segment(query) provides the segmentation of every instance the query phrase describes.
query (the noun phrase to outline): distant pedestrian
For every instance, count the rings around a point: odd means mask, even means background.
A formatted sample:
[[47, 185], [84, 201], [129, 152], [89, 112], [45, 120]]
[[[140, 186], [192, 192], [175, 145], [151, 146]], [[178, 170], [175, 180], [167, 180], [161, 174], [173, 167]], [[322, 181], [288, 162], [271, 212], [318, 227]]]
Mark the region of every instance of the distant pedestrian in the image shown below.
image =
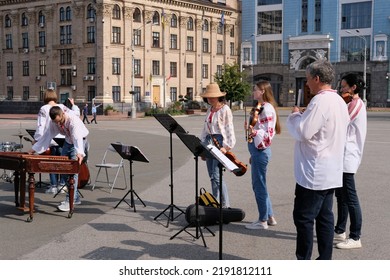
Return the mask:
[[97, 104], [93, 104], [92, 107], [91, 111], [93, 116], [93, 120], [92, 118], [91, 123], [95, 122], [95, 124], [97, 124], [96, 117], [97, 112], [97, 108], [103, 104], [95, 105]]
[[90, 123], [88, 119], [88, 105], [87, 102], [83, 108], [83, 122], [84, 124], [86, 120], [89, 125]]

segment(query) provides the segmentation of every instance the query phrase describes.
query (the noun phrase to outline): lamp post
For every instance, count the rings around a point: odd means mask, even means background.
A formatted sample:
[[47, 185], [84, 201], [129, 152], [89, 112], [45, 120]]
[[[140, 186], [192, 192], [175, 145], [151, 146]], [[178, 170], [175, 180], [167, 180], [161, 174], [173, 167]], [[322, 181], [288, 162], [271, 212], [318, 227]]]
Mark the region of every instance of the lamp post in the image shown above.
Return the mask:
[[[132, 38], [131, 42], [132, 60], [132, 68], [131, 85], [131, 89], [130, 93], [132, 96], [131, 116], [132, 120], [136, 118], [136, 112], [135, 95], [135, 89], [134, 91], [135, 83], [135, 63], [134, 48], [135, 44], [134, 43], [134, 39], [135, 33], [136, 33], [144, 27], [142, 26], [138, 28], [133, 30]], [[145, 25], [151, 22], [152, 21], [149, 21], [145, 23]]]
[[[367, 84], [366, 81], [366, 73], [367, 55], [367, 41], [365, 37], [361, 35], [352, 33], [348, 30], [347, 29], [346, 33], [356, 36], [362, 39], [363, 39], [364, 43], [364, 54], [363, 77], [364, 82]], [[363, 89], [363, 102], [367, 108], [366, 90], [366, 85]], [[359, 32], [359, 30], [356, 30], [356, 32]]]

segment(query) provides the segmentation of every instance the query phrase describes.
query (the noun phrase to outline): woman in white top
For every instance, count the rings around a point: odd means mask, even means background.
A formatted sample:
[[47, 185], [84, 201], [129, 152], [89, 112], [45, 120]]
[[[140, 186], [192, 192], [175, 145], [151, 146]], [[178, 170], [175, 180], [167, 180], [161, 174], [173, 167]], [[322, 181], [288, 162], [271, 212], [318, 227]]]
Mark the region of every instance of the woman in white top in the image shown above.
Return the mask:
[[[350, 122], [347, 129], [347, 140], [344, 152], [343, 177], [343, 187], [336, 189], [335, 193], [337, 201], [337, 220], [335, 228], [335, 240], [344, 241], [335, 245], [337, 249], [346, 249], [358, 248], [362, 247], [360, 238], [362, 223], [362, 216], [361, 209], [356, 189], [354, 176], [357, 171], [362, 159], [363, 152], [367, 129], [367, 114], [365, 105], [359, 96], [365, 86], [364, 80], [359, 76], [355, 74], [347, 74], [342, 78], [341, 85], [342, 95], [348, 106], [348, 110], [350, 118]], [[350, 228], [349, 238], [346, 238], [346, 227], [348, 216], [350, 216]]]
[[[206, 114], [203, 130], [201, 134], [201, 141], [214, 145], [221, 150], [222, 153], [225, 153], [233, 148], [236, 142], [236, 141], [233, 123], [233, 116], [231, 110], [225, 101], [225, 97], [226, 93], [220, 91], [218, 84], [212, 83], [206, 87], [206, 91], [201, 95], [207, 103], [211, 105]], [[220, 181], [219, 162], [215, 159], [206, 158], [206, 162], [209, 175], [211, 182], [212, 192], [215, 197], [222, 203], [222, 207], [230, 207], [230, 204], [227, 186], [222, 177], [222, 199], [220, 199], [219, 189]]]

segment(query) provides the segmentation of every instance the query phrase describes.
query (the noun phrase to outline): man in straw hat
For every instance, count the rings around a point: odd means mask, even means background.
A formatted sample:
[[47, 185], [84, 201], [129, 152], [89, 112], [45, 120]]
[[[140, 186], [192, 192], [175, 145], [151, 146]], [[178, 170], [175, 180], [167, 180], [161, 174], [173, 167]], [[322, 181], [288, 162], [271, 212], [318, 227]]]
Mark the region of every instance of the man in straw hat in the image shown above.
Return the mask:
[[[233, 123], [233, 116], [230, 108], [226, 103], [225, 92], [221, 92], [217, 83], [210, 83], [206, 88], [205, 92], [201, 96], [210, 106], [206, 114], [203, 130], [201, 134], [201, 141], [214, 145], [221, 150], [221, 152], [225, 153], [233, 148], [236, 142]], [[220, 182], [219, 163], [216, 159], [211, 159], [207, 158], [206, 161], [208, 173], [211, 181], [212, 192], [215, 197], [221, 202], [223, 207], [230, 207], [227, 184], [222, 179], [222, 199], [220, 198], [219, 189]]]

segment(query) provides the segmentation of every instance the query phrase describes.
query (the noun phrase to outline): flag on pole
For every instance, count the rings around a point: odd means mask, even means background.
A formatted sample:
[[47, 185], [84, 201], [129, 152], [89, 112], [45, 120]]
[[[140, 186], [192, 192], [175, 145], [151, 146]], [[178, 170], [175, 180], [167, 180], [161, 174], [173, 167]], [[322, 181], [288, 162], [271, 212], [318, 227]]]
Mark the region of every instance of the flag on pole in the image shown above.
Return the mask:
[[161, 19], [162, 27], [165, 27], [165, 14], [164, 9], [162, 10]]
[[221, 16], [220, 21], [220, 25], [223, 27], [225, 23], [224, 11], [223, 13], [223, 10]]

